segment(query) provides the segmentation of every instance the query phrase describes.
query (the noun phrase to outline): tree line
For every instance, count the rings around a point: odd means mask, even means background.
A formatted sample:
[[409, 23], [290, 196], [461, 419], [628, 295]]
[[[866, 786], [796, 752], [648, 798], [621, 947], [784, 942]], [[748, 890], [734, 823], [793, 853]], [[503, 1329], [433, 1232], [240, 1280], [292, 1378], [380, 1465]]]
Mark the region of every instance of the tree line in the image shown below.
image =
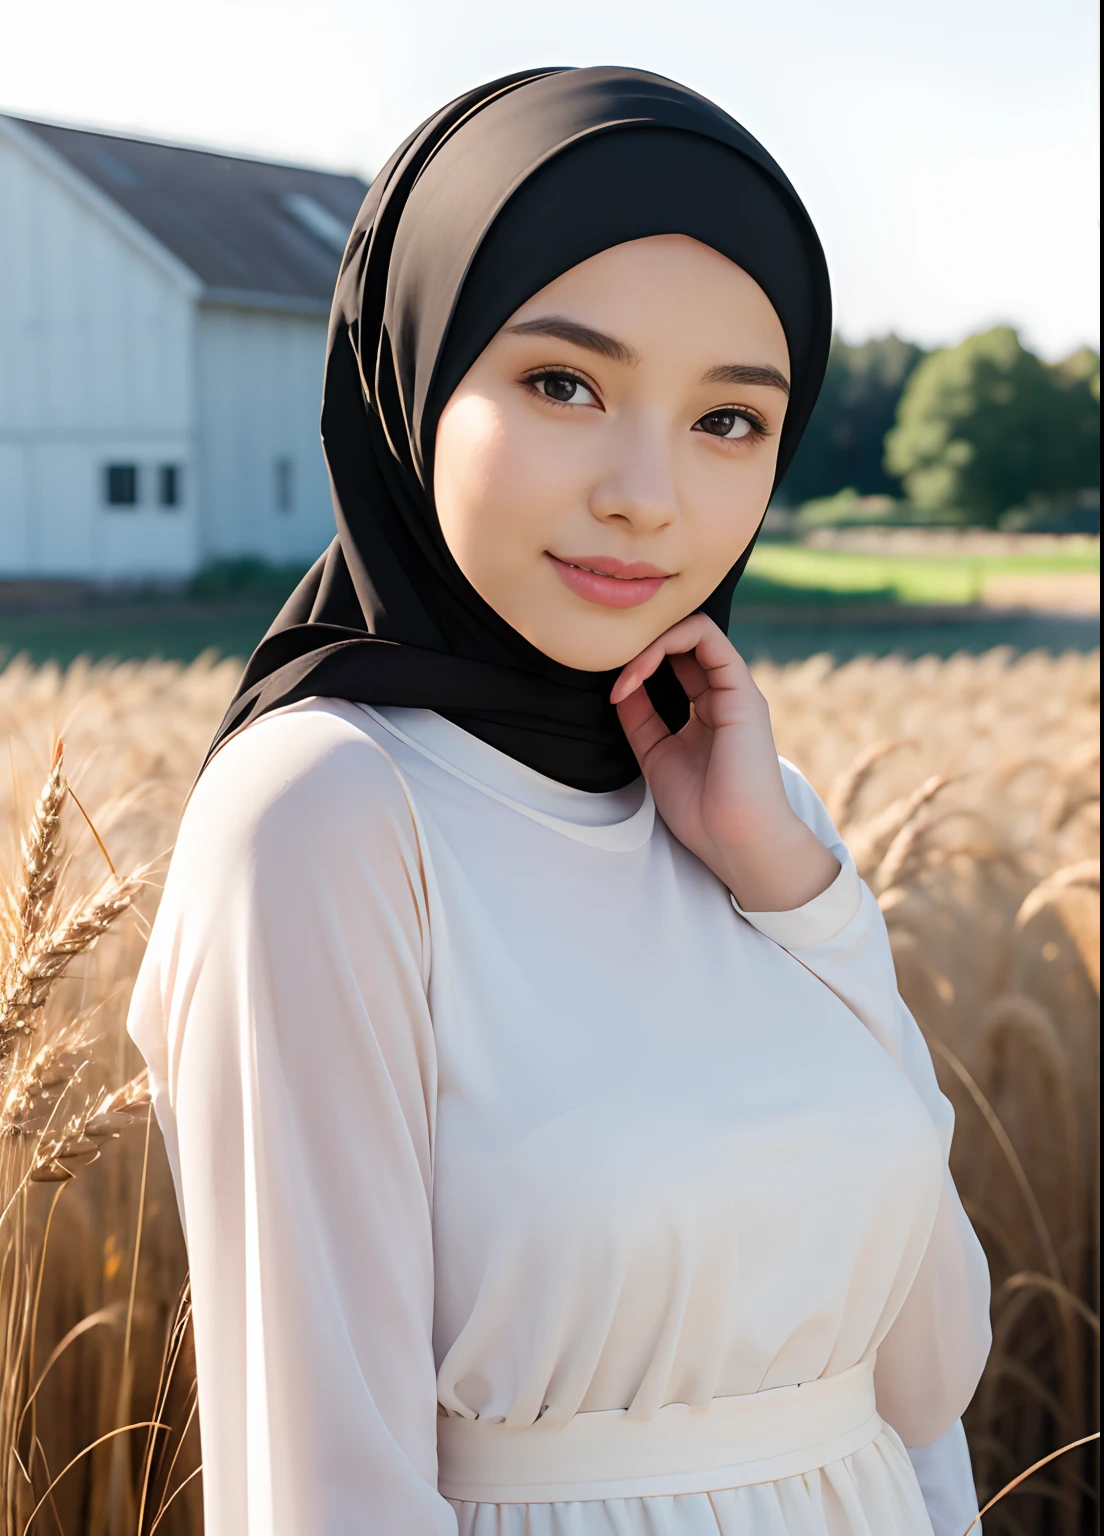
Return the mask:
[[994, 526], [1009, 510], [1072, 501], [1077, 495], [1099, 487], [1099, 355], [1087, 347], [1056, 364], [1048, 364], [1023, 346], [1015, 329], [999, 326], [967, 338], [960, 345], [928, 351], [892, 335], [853, 346], [834, 338], [824, 386], [801, 445], [779, 489], [779, 501], [793, 505], [853, 488], [858, 494], [903, 497], [921, 514]]

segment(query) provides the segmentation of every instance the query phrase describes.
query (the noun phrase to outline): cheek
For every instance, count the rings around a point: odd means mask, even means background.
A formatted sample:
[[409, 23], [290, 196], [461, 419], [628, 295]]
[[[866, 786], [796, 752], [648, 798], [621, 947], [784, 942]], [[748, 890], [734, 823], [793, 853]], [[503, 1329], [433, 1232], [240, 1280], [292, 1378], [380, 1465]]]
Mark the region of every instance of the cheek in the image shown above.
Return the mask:
[[757, 452], [742, 463], [719, 462], [712, 453], [704, 462], [699, 458], [690, 477], [693, 485], [691, 502], [693, 530], [687, 544], [691, 548], [696, 602], [712, 590], [741, 555], [760, 523], [772, 488], [777, 454]]
[[435, 451], [434, 492], [440, 526], [451, 553], [469, 579], [498, 566], [514, 552], [538, 540], [560, 498], [559, 485], [564, 469], [562, 457], [551, 452], [546, 433], [524, 412], [491, 397], [474, 395], [452, 400], [440, 420]]
[[457, 555], [456, 545], [467, 542], [477, 513], [484, 513], [502, 476], [501, 464], [507, 440], [505, 425], [493, 402], [478, 395], [450, 401], [439, 422], [434, 458], [434, 497], [442, 530], [452, 552]]

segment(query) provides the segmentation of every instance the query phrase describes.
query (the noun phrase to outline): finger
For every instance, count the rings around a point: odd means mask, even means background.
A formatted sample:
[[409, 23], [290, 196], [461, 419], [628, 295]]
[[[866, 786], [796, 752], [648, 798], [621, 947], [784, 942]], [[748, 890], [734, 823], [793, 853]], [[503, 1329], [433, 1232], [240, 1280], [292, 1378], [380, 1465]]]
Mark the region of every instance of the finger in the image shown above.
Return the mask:
[[693, 653], [676, 653], [669, 656], [670, 665], [677, 679], [690, 701], [694, 702], [710, 689], [710, 683], [708, 675]]
[[625, 666], [611, 692], [611, 701], [616, 704], [652, 675], [666, 656], [692, 652], [707, 678], [709, 688], [737, 689], [750, 683], [750, 673], [745, 663], [728, 638], [713, 621], [702, 614], [694, 614], [668, 629]]
[[641, 686], [616, 705], [621, 726], [638, 761], [643, 769], [650, 754], [670, 733], [651, 701], [645, 688]]
[[637, 688], [654, 673], [666, 655], [674, 651], [692, 650], [701, 638], [703, 625], [710, 622], [701, 615], [692, 615], [666, 631], [626, 664], [617, 680], [611, 693], [611, 702], [616, 704]]

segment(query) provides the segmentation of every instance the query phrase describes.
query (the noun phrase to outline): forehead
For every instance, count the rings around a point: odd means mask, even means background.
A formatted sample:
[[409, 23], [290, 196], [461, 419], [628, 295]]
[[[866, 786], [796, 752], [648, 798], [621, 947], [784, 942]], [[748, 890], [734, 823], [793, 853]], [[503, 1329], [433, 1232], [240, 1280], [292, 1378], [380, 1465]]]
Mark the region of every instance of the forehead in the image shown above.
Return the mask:
[[569, 268], [520, 305], [505, 325], [556, 314], [605, 332], [637, 350], [646, 361], [650, 352], [678, 350], [696, 361], [708, 352], [708, 363], [754, 361], [788, 369], [789, 355], [781, 320], [762, 287], [748, 272], [711, 246], [684, 234], [661, 234], [616, 244]]

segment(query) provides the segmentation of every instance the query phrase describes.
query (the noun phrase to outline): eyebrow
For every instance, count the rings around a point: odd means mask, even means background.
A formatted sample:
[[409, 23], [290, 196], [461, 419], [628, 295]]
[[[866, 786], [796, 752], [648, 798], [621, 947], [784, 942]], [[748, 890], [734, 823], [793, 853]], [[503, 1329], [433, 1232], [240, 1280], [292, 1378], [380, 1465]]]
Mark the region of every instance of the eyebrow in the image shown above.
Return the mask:
[[790, 393], [790, 383], [779, 370], [769, 365], [725, 364], [709, 369], [703, 377], [702, 383], [714, 383], [771, 387], [779, 389], [788, 397]]
[[551, 315], [507, 326], [506, 330], [514, 333], [546, 336], [573, 344], [626, 366], [635, 366], [640, 360], [639, 354], [631, 347], [609, 335], [563, 316]]
[[[545, 336], [579, 346], [625, 366], [636, 366], [640, 361], [640, 353], [617, 338], [564, 316], [551, 315], [517, 323], [504, 328], [508, 331], [517, 334]], [[723, 364], [709, 369], [702, 377], [702, 383], [745, 385], [777, 388], [789, 397], [790, 383], [779, 370], [771, 365]]]

